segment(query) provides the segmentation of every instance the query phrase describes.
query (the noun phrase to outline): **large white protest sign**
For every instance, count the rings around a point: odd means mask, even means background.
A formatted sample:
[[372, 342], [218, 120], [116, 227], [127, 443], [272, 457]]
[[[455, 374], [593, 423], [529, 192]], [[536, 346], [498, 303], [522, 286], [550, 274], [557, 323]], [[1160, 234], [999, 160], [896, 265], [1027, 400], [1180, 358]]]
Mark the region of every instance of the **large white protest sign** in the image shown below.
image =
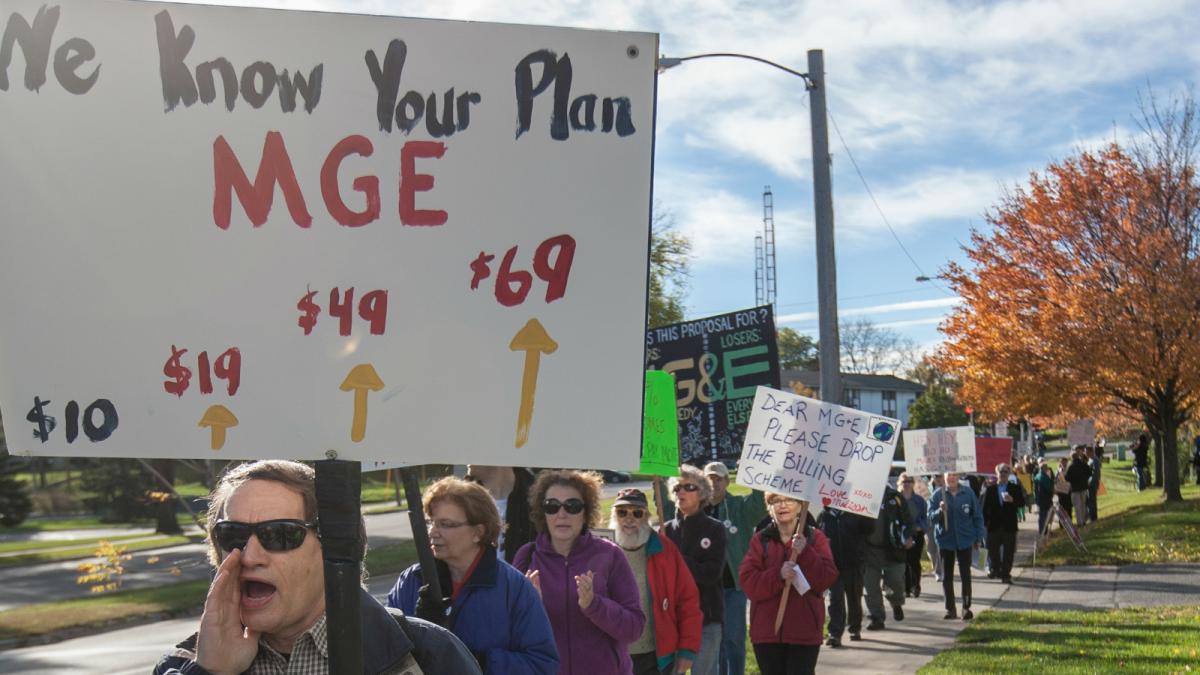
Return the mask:
[[1074, 420], [1068, 426], [1068, 444], [1073, 448], [1079, 445], [1092, 445], [1096, 441], [1095, 424], [1095, 420], [1090, 418]]
[[5, 133], [0, 136], [0, 252], [0, 399], [10, 449], [21, 454], [227, 458], [338, 456], [412, 464], [435, 462], [636, 467], [641, 443], [645, 298], [657, 35], [650, 34], [140, 2], [5, 0], [0, 11], [0, 109]]
[[879, 511], [891, 461], [894, 455], [900, 421], [761, 386], [757, 390], [735, 482], [745, 486], [875, 518]]
[[976, 471], [976, 454], [974, 428], [970, 426], [948, 428], [905, 430], [903, 434], [907, 471], [912, 474], [923, 475], [950, 472], [970, 473]]

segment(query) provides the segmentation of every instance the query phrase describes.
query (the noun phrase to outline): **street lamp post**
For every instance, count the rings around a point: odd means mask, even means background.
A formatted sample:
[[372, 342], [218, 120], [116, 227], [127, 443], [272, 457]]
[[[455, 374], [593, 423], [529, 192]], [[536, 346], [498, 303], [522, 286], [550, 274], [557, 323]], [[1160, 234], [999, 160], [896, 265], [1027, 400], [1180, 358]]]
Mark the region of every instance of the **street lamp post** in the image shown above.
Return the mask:
[[738, 53], [711, 53], [678, 58], [660, 57], [658, 67], [660, 72], [690, 60], [721, 57], [745, 59], [765, 64], [803, 79], [810, 97], [811, 132], [813, 152], [813, 175], [819, 331], [820, 396], [825, 402], [842, 404], [842, 384], [840, 374], [840, 343], [837, 314], [836, 264], [831, 180], [826, 105], [823, 50], [808, 50], [808, 73], [802, 73], [762, 58]]

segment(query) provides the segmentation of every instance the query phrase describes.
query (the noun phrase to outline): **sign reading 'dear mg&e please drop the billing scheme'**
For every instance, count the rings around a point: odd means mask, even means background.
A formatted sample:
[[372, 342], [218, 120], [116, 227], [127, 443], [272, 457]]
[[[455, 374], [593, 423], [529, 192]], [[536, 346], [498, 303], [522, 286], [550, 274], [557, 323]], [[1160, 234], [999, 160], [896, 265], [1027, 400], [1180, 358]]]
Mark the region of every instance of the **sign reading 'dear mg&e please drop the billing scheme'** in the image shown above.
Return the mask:
[[758, 387], [738, 469], [736, 482], [741, 485], [875, 518], [879, 511], [900, 427], [900, 421], [765, 387]]
[[0, 397], [9, 447], [14, 453], [62, 456], [245, 458], [271, 457], [364, 459], [410, 464], [445, 462], [546, 466], [635, 467], [641, 443], [645, 303], [657, 42], [654, 34], [111, 0], [6, 0], [0, 7], [0, 108], [6, 133], [0, 136], [0, 251]]

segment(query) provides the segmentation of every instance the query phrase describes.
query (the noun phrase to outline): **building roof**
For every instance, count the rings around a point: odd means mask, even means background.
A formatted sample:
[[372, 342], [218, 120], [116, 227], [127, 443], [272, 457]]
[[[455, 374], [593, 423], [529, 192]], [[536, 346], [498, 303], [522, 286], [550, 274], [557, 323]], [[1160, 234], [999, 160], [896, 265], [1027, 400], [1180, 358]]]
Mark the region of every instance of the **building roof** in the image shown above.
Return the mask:
[[[841, 373], [843, 387], [849, 389], [889, 391], [910, 391], [919, 395], [924, 392], [925, 387], [919, 383], [913, 382], [891, 375], [866, 374], [854, 373]], [[806, 387], [815, 391], [819, 389], [820, 383], [820, 371], [790, 369], [781, 371], [781, 384], [786, 389], [789, 382], [798, 381]]]

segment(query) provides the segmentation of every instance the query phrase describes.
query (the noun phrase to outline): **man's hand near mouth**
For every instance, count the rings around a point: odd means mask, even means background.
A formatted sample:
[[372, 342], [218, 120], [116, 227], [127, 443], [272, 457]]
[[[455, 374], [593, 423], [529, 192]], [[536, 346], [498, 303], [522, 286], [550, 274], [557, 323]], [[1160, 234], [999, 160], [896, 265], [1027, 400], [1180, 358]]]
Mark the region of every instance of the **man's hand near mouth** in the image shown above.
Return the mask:
[[242, 585], [240, 576], [242, 551], [236, 549], [228, 554], [220, 566], [207, 595], [198, 638], [196, 662], [213, 675], [234, 674], [245, 672], [251, 665], [258, 651], [258, 635], [244, 626], [241, 619]]

